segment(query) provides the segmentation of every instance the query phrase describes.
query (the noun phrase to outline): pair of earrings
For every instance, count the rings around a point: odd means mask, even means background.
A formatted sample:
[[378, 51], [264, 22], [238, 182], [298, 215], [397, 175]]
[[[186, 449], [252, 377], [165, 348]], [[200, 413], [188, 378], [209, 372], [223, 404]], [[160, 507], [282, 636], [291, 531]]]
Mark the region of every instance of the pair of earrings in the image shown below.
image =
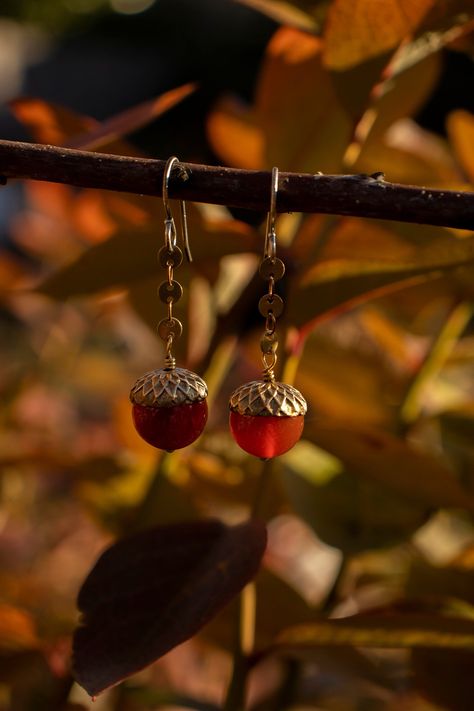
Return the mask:
[[[177, 233], [168, 198], [169, 179], [173, 168], [179, 161], [175, 156], [166, 162], [163, 179], [163, 200], [166, 214], [165, 225], [165, 243], [158, 253], [159, 264], [166, 270], [167, 279], [161, 283], [158, 292], [160, 300], [167, 306], [167, 316], [158, 323], [158, 332], [165, 345], [165, 366], [147, 373], [138, 379], [130, 393], [133, 421], [138, 432], [146, 442], [160, 449], [171, 451], [187, 446], [197, 439], [203, 431], [208, 416], [206, 383], [196, 374], [186, 369], [177, 367], [172, 351], [174, 341], [181, 336], [183, 328], [181, 322], [173, 316], [173, 306], [182, 296], [183, 288], [174, 278], [174, 269], [179, 267], [183, 260], [183, 252], [177, 245]], [[272, 175], [270, 210], [268, 214], [264, 252], [259, 272], [268, 285], [268, 292], [259, 300], [259, 311], [265, 319], [265, 329], [260, 344], [264, 369], [262, 379], [246, 383], [235, 390], [230, 397], [230, 429], [235, 440], [244, 451], [263, 459], [273, 458], [291, 449], [301, 436], [307, 407], [305, 399], [296, 388], [276, 381], [274, 371], [277, 360], [277, 347], [276, 322], [283, 310], [283, 301], [274, 291], [275, 284], [285, 273], [285, 265], [276, 255], [276, 204], [278, 189], [278, 168], [273, 168]], [[185, 203], [180, 200], [182, 234], [187, 261], [192, 261], [188, 238]]]

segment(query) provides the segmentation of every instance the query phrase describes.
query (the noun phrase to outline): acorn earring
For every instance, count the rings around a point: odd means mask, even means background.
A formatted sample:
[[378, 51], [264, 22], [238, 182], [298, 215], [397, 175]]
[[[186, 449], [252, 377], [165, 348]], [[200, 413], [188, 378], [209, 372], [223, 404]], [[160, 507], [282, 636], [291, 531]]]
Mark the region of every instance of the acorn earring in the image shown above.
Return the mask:
[[259, 300], [259, 311], [266, 320], [264, 333], [260, 343], [264, 368], [262, 379], [246, 383], [235, 390], [230, 397], [230, 429], [235, 440], [244, 451], [263, 459], [273, 458], [290, 450], [301, 437], [307, 407], [305, 399], [297, 389], [293, 386], [275, 381], [274, 369], [277, 361], [277, 348], [276, 321], [283, 311], [283, 300], [274, 291], [275, 282], [282, 278], [285, 272], [284, 263], [276, 255], [276, 202], [278, 190], [278, 169], [274, 167], [272, 173], [271, 202], [267, 220], [266, 236], [263, 259], [260, 265], [259, 272], [263, 279], [268, 282], [268, 293]]
[[[183, 258], [183, 252], [177, 245], [177, 233], [168, 198], [168, 185], [173, 166], [179, 162], [177, 157], [171, 157], [166, 164], [163, 177], [163, 201], [166, 214], [165, 225], [165, 245], [159, 250], [158, 257], [160, 265], [166, 270], [167, 279], [160, 284], [158, 294], [161, 301], [167, 305], [167, 316], [158, 323], [158, 334], [164, 342], [166, 351], [165, 367], [148, 372], [137, 380], [130, 393], [130, 399], [133, 405], [132, 414], [135, 427], [144, 440], [155, 447], [168, 451], [172, 451], [189, 445], [199, 437], [207, 421], [207, 385], [198, 375], [186, 369], [177, 367], [172, 351], [174, 340], [181, 336], [183, 328], [181, 322], [173, 316], [173, 305], [181, 298], [183, 291], [181, 284], [174, 279], [174, 269], [181, 265]], [[184, 249], [188, 262], [192, 261], [189, 245], [185, 202], [180, 200], [181, 222]]]

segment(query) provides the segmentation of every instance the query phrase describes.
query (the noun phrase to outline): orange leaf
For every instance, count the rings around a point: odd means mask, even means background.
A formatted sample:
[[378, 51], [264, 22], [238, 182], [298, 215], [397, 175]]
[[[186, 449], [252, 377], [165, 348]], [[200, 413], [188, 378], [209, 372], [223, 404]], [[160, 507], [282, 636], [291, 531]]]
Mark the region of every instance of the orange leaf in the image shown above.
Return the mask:
[[262, 168], [263, 160], [264, 137], [261, 130], [254, 122], [251, 115], [245, 111], [231, 99], [222, 99], [217, 105], [208, 118], [207, 123], [208, 135], [213, 148], [226, 165], [250, 170]]
[[474, 183], [474, 115], [464, 110], [457, 110], [449, 114], [447, 121], [447, 128], [450, 139], [454, 147], [459, 162], [470, 180]]
[[73, 206], [72, 217], [75, 227], [78, 229], [82, 236], [86, 237], [88, 242], [93, 243], [100, 242], [110, 237], [116, 230], [117, 224], [112, 218], [108, 210], [102, 194], [98, 191], [92, 190], [84, 190], [77, 196]]
[[82, 116], [66, 108], [35, 98], [22, 98], [10, 102], [9, 106], [14, 115], [30, 132], [37, 142], [55, 145], [63, 145], [69, 137], [89, 131], [97, 126], [98, 122], [93, 119]]
[[86, 150], [95, 150], [100, 147], [108, 146], [109, 152], [131, 154], [138, 154], [137, 150], [120, 140], [125, 135], [140, 128], [168, 111], [196, 90], [196, 84], [189, 83], [169, 91], [154, 99], [142, 103], [120, 113], [101, 123], [91, 118], [82, 116], [67, 108], [35, 98], [24, 98], [15, 100], [10, 103], [10, 108], [17, 119], [27, 127], [38, 142], [64, 146]]
[[343, 108], [336, 94], [331, 76], [322, 63], [322, 43], [318, 38], [290, 28], [282, 28], [273, 37], [268, 47], [257, 91], [257, 114], [267, 141], [265, 158], [267, 166], [278, 165], [281, 169], [305, 172], [340, 172], [342, 157], [349, 141], [352, 128], [351, 120]]
[[434, 4], [434, 0], [383, 0], [335, 0], [330, 5], [324, 34], [325, 44], [324, 60], [327, 66], [339, 70], [346, 69], [396, 47], [403, 39], [412, 34]]
[[19, 284], [26, 271], [24, 265], [18, 260], [10, 254], [4, 251], [0, 256], [0, 296], [7, 295], [9, 291], [15, 288]]
[[[10, 102], [9, 107], [16, 118], [28, 129], [35, 141], [42, 143], [69, 147], [71, 139], [92, 133], [102, 132], [102, 125], [94, 119], [82, 115], [62, 106], [35, 98], [22, 98]], [[112, 137], [103, 143], [102, 147], [107, 146], [107, 152], [120, 155], [128, 155], [137, 156], [141, 155], [140, 151], [123, 140], [114, 139]]]
[[67, 142], [67, 147], [85, 150], [93, 150], [113, 142], [151, 122], [168, 111], [196, 90], [196, 84], [189, 83], [169, 91], [154, 99], [141, 103], [118, 114]]
[[304, 30], [315, 31], [319, 28], [316, 20], [309, 11], [307, 12], [303, 9], [296, 7], [294, 2], [286, 2], [282, 0], [237, 0], [242, 4], [246, 5], [268, 16], [281, 24]]
[[10, 651], [35, 648], [38, 644], [38, 640], [33, 619], [28, 613], [15, 607], [5, 604], [0, 604], [0, 650], [6, 651]]

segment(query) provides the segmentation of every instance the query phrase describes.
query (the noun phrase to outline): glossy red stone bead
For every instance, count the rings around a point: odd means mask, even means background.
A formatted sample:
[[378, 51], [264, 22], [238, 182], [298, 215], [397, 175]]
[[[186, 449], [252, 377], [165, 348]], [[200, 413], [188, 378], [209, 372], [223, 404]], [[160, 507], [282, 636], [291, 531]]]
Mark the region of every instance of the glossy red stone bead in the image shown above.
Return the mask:
[[267, 459], [278, 456], [290, 450], [300, 438], [303, 430], [304, 422], [304, 415], [290, 416], [267, 416], [245, 415], [231, 410], [230, 415], [230, 427], [232, 435], [239, 446], [245, 451], [260, 458]]
[[133, 422], [137, 431], [144, 440], [156, 448], [171, 451], [185, 447], [195, 441], [201, 435], [207, 420], [208, 412], [207, 401], [204, 400], [167, 407], [157, 407], [133, 404], [132, 411]]

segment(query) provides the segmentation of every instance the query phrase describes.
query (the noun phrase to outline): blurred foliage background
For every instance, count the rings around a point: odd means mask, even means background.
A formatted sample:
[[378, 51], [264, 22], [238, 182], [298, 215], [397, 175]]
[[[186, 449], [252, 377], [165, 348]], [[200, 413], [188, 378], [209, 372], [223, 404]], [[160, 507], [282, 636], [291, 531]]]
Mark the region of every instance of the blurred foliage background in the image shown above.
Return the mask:
[[[288, 268], [282, 291], [287, 307], [279, 328], [283, 350], [280, 378], [295, 383], [309, 401], [304, 440], [273, 465], [263, 500], [270, 542], [257, 586], [256, 649], [267, 651], [249, 676], [249, 709], [472, 710], [474, 570], [474, 401], [472, 307], [474, 236], [459, 230], [329, 216], [290, 214], [278, 219], [279, 251]], [[70, 637], [77, 620], [75, 601], [79, 585], [104, 546], [118, 536], [150, 525], [213, 516], [231, 523], [247, 517], [262, 465], [237, 449], [227, 431], [227, 397], [238, 384], [258, 376], [261, 323], [256, 304], [265, 287], [255, 274], [263, 244], [262, 216], [204, 205], [188, 205], [194, 265], [178, 270], [187, 297], [179, 304], [185, 332], [178, 349], [179, 361], [207, 377], [212, 415], [204, 436], [193, 446], [168, 457], [143, 444], [132, 428], [127, 392], [139, 374], [162, 364], [163, 352], [154, 327], [163, 314], [155, 291], [162, 278], [154, 256], [162, 243], [163, 211], [158, 199], [27, 181], [0, 189], [0, 390], [0, 709], [18, 711], [90, 708], [90, 701], [70, 675]], [[86, 0], [36, 3], [24, 1], [2, 3], [0, 68], [4, 106], [0, 115], [0, 136], [128, 155], [148, 155], [250, 168], [332, 173], [385, 173], [387, 180], [443, 189], [471, 190], [474, 179], [473, 9], [470, 1], [327, 2]], [[158, 708], [220, 709], [230, 675], [236, 611], [232, 604], [195, 638], [94, 702], [96, 711], [139, 711]], [[335, 618], [349, 619], [342, 645]]]

